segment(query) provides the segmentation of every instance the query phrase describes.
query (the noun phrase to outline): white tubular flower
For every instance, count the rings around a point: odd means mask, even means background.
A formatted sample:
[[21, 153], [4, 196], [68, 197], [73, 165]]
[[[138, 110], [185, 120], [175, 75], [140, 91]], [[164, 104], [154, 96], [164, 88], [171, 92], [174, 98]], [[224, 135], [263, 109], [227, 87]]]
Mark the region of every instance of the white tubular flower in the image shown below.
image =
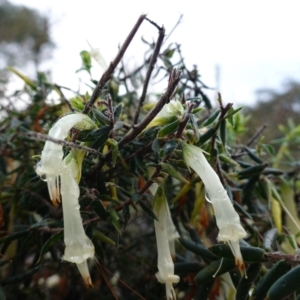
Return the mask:
[[[63, 162], [63, 152], [62, 145], [57, 144], [50, 141], [46, 141], [44, 148], [41, 155], [41, 159], [36, 168], [36, 172], [43, 180], [47, 181], [48, 188], [50, 197], [54, 205], [57, 205], [60, 200], [60, 195], [58, 187], [58, 176], [65, 166]], [[65, 116], [58, 120], [50, 130], [48, 134], [51, 137], [62, 140], [66, 138], [71, 128], [74, 127], [78, 128], [82, 130], [87, 129], [91, 129], [95, 127], [94, 122], [86, 115], [79, 113], [75, 114], [70, 114]]]
[[90, 54], [93, 59], [99, 64], [104, 71], [107, 69], [107, 64], [102, 54], [101, 53], [99, 48], [94, 48], [87, 40], [88, 45], [89, 44], [91, 51], [90, 49]]
[[72, 263], [76, 263], [79, 270], [87, 285], [88, 286], [92, 285], [89, 272], [87, 266], [87, 258], [94, 258], [94, 246], [90, 239], [86, 235], [82, 224], [82, 220], [80, 214], [80, 207], [78, 202], [79, 194], [79, 187], [72, 175], [71, 170], [67, 168], [60, 174], [61, 184], [61, 191], [64, 220], [64, 235], [65, 251], [63, 259]]
[[175, 121], [181, 119], [184, 113], [184, 109], [180, 101], [178, 100], [172, 100], [167, 104], [165, 104], [161, 111], [157, 114], [153, 120], [148, 124], [146, 128], [154, 127], [157, 126], [166, 125]]
[[156, 273], [156, 277], [160, 283], [164, 283], [166, 286], [166, 300], [176, 300], [176, 295], [173, 287], [173, 283], [178, 283], [180, 279], [178, 275], [174, 275], [174, 264], [171, 255], [169, 245], [167, 229], [168, 223], [167, 219], [171, 217], [168, 209], [168, 205], [165, 197], [164, 192], [162, 187], [158, 187], [157, 191], [155, 195], [153, 207], [153, 211], [156, 215], [159, 221], [154, 220], [155, 232], [157, 245], [158, 257], [158, 273]]
[[[168, 216], [169, 216], [166, 220], [166, 227], [169, 245], [170, 250], [172, 258], [175, 258], [176, 253], [175, 248], [175, 240], [177, 240], [180, 236], [175, 226], [171, 217], [171, 213], [170, 212], [169, 207], [167, 204]], [[150, 193], [154, 196], [156, 193], [158, 188], [158, 184], [154, 182], [149, 188]]]
[[239, 216], [234, 209], [231, 201], [218, 176], [208, 162], [203, 154], [201, 149], [195, 146], [182, 143], [183, 154], [186, 165], [197, 173], [202, 180], [209, 198], [213, 206], [217, 225], [219, 229], [218, 241], [223, 241], [228, 243], [235, 257], [236, 264], [242, 273], [244, 273], [244, 264], [240, 250], [239, 239], [244, 238], [247, 234], [241, 224]]
[[[80, 213], [79, 198], [80, 192], [78, 184], [81, 176], [81, 166], [83, 157], [85, 153], [84, 151], [76, 151], [72, 150], [67, 157], [63, 160], [63, 151], [62, 146], [47, 140], [41, 156], [41, 160], [38, 164], [35, 172], [47, 181], [50, 198], [55, 203], [60, 202], [60, 193], [62, 199], [64, 222], [64, 240], [66, 247], [63, 259], [72, 263], [76, 263], [79, 270], [86, 283], [87, 287], [92, 285], [86, 259], [94, 257], [94, 246], [90, 239], [86, 236], [82, 223]], [[91, 129], [95, 127], [94, 122], [87, 116], [83, 114], [70, 114], [60, 119], [49, 131], [49, 136], [59, 139], [65, 139], [70, 129], [74, 127], [81, 129]]]

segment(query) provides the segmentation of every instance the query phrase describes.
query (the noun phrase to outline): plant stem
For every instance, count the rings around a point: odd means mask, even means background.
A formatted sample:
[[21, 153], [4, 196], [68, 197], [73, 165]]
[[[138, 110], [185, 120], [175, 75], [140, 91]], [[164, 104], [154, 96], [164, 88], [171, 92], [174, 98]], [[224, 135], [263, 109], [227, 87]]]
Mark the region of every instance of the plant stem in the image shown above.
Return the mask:
[[118, 53], [114, 60], [111, 62], [109, 66], [100, 79], [90, 98], [86, 104], [82, 112], [87, 115], [91, 110], [96, 100], [103, 89], [105, 85], [111, 77], [115, 69], [121, 60], [123, 56], [131, 42], [137, 31], [146, 17], [144, 14], [140, 16], [135, 25], [129, 34]]

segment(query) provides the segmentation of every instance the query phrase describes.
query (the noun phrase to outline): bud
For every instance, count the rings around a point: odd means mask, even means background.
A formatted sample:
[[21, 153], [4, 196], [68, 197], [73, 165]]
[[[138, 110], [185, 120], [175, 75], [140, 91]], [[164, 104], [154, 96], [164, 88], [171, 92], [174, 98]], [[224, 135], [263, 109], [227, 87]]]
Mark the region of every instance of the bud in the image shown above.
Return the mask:
[[184, 113], [184, 109], [180, 101], [178, 100], [172, 100], [167, 104], [165, 104], [161, 111], [157, 114], [153, 120], [148, 124], [146, 128], [165, 125], [169, 124], [177, 120], [182, 118]]

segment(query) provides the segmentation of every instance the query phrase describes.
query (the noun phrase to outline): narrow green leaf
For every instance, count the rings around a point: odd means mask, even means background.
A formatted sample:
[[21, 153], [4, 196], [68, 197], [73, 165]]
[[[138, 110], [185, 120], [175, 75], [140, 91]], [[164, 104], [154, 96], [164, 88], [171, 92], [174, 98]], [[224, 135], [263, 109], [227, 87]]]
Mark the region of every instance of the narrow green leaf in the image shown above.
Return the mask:
[[93, 228], [93, 239], [95, 239], [108, 244], [112, 246], [115, 246], [116, 244], [115, 242], [105, 235], [99, 231], [97, 229]]
[[201, 135], [199, 140], [198, 145], [202, 145], [203, 144], [207, 141], [216, 133], [217, 129], [217, 128], [214, 127], [209, 129], [202, 135]]
[[194, 115], [192, 114], [189, 115], [189, 120], [192, 126], [194, 133], [196, 142], [198, 142], [200, 137], [199, 128]]
[[284, 174], [285, 173], [281, 170], [276, 169], [272, 168], [265, 168], [263, 172], [261, 172], [265, 175], [270, 175], [279, 176]]
[[255, 288], [252, 294], [250, 299], [253, 300], [264, 300], [266, 297], [268, 291], [274, 282], [278, 280], [280, 278], [291, 269], [291, 267], [286, 261], [282, 260], [273, 265], [273, 266], [258, 283]]
[[158, 131], [157, 136], [158, 138], [162, 138], [169, 134], [173, 133], [178, 127], [179, 123], [179, 120], [176, 120], [176, 121], [163, 127]]
[[105, 126], [96, 131], [98, 132], [91, 135], [94, 137], [95, 137], [95, 141], [92, 146], [92, 148], [97, 149], [105, 143], [108, 138], [110, 130], [109, 126]]
[[210, 125], [216, 120], [220, 113], [220, 109], [217, 109], [216, 111], [212, 113], [210, 117], [205, 121], [203, 122], [202, 127], [206, 127]]
[[238, 177], [242, 179], [243, 178], [247, 178], [257, 174], [259, 174], [266, 168], [267, 164], [259, 164], [261, 165], [257, 165], [250, 167], [238, 172]]
[[220, 124], [220, 136], [224, 149], [226, 146], [226, 132], [227, 134], [226, 129], [226, 119], [223, 119]]
[[114, 107], [114, 120], [115, 122], [118, 121], [121, 115], [123, 107], [123, 104], [121, 103], [119, 104], [118, 105]]
[[109, 214], [111, 217], [112, 223], [115, 228], [118, 232], [119, 233], [121, 234], [121, 227], [119, 217], [116, 211], [112, 209], [108, 209], [110, 210], [107, 210]]
[[236, 296], [236, 300], [243, 300], [248, 299], [249, 295], [249, 291], [251, 288], [253, 283], [256, 279], [259, 274], [260, 270], [261, 270], [262, 264], [258, 263], [252, 263], [247, 269], [246, 274], [247, 272], [247, 277], [244, 276], [240, 281], [238, 286], [237, 289]]
[[101, 201], [99, 200], [95, 200], [93, 201], [92, 201], [90, 205], [91, 205], [92, 208], [95, 212], [102, 220], [106, 220], [107, 216], [107, 212], [103, 206]]
[[163, 55], [168, 58], [172, 58], [173, 55], [175, 51], [175, 48], [171, 49], [167, 48], [167, 49], [163, 51], [162, 55]]
[[170, 140], [166, 142], [164, 148], [164, 155], [168, 155], [174, 151], [178, 146], [178, 142], [174, 140]]
[[162, 170], [169, 174], [171, 176], [179, 180], [180, 181], [188, 184], [189, 183], [175, 168], [169, 164], [165, 163], [163, 163], [162, 165], [161, 163]]
[[55, 234], [49, 239], [47, 241], [43, 246], [38, 259], [37, 263], [39, 263], [42, 257], [49, 249], [49, 248], [59, 240], [63, 238], [64, 235], [63, 230]]
[[23, 281], [24, 281], [29, 278], [35, 273], [37, 272], [40, 267], [40, 264], [32, 269], [26, 272], [21, 274], [7, 279], [0, 282], [1, 285], [7, 285], [17, 283]]
[[271, 156], [275, 156], [276, 154], [275, 148], [272, 146], [267, 144], [263, 144], [262, 146]]
[[224, 154], [219, 154], [218, 156], [221, 162], [222, 162], [233, 165], [233, 166], [237, 166], [239, 165], [236, 161], [232, 159], [228, 156]]
[[255, 162], [259, 164], [262, 164], [263, 162], [263, 160], [257, 155], [253, 153], [255, 152], [251, 149], [247, 147], [244, 147], [244, 148], [246, 151], [250, 159], [251, 159]]
[[160, 150], [160, 146], [159, 141], [158, 139], [154, 139], [152, 143], [151, 150], [152, 148], [153, 152], [158, 153]]
[[109, 124], [110, 121], [108, 117], [103, 114], [100, 110], [96, 109], [92, 110], [92, 111], [95, 117], [98, 121], [100, 124], [104, 125]]
[[200, 285], [204, 284], [225, 273], [235, 268], [235, 261], [232, 259], [228, 259], [224, 258], [217, 261], [212, 262], [212, 263], [203, 269], [196, 275], [194, 280], [195, 280], [196, 285]]
[[91, 63], [91, 57], [89, 52], [85, 50], [84, 50], [80, 52], [80, 54], [83, 66], [83, 69], [89, 72], [90, 74], [90, 70], [92, 66]]
[[30, 79], [30, 78], [24, 75], [16, 69], [13, 67], [8, 66], [7, 69], [15, 74], [23, 80], [26, 84], [27, 85], [33, 90], [37, 90], [37, 84]]
[[267, 297], [266, 299], [271, 300], [281, 300], [296, 291], [299, 287], [300, 270], [300, 266], [298, 266], [293, 269], [284, 275], [279, 278], [271, 287], [268, 292]]
[[[245, 246], [240, 246], [241, 253], [244, 260], [244, 261], [249, 262], [262, 262], [266, 261], [265, 252], [263, 249], [257, 247]], [[219, 244], [211, 246], [209, 250], [216, 255], [222, 257], [235, 259], [234, 258], [231, 248], [228, 245], [224, 244]]]
[[157, 217], [154, 213], [151, 208], [150, 208], [141, 200], [138, 202], [143, 210], [149, 217], [158, 221]]
[[18, 239], [25, 236], [31, 232], [28, 230], [23, 230], [25, 231], [20, 231], [3, 237], [1, 238], [0, 239], [0, 244], [5, 242], [9, 242], [14, 240], [17, 239]]
[[243, 109], [243, 106], [238, 107], [237, 109], [233, 109], [228, 111], [225, 117], [227, 118], [225, 119], [230, 118], [238, 112]]
[[179, 238], [180, 243], [188, 250], [200, 256], [201, 257], [206, 258], [212, 260], [217, 260], [218, 258], [218, 256], [217, 256], [209, 250], [203, 245], [200, 244], [193, 241], [188, 240], [181, 238]]

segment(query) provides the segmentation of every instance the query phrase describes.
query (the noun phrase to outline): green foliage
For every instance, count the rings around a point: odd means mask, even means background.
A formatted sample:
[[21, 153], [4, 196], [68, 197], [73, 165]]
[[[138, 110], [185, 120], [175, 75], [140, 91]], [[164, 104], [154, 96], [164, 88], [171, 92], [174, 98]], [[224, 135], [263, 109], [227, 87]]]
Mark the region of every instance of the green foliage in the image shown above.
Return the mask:
[[[0, 118], [0, 184], [1, 266], [0, 291], [7, 295], [7, 299], [20, 299], [29, 295], [34, 299], [54, 298], [58, 294], [63, 298], [98, 299], [163, 299], [166, 289], [155, 279], [157, 256], [153, 221], [156, 217], [152, 209], [154, 196], [150, 192], [152, 183], [159, 184], [159, 193], [163, 193], [169, 203], [171, 216], [181, 237], [176, 243], [175, 273], [182, 278], [174, 288], [177, 294], [184, 293], [186, 299], [220, 299], [227, 296], [223, 283], [226, 275], [231, 279], [230, 290], [239, 299], [258, 299], [276, 299], [290, 295], [290, 300], [298, 294], [299, 261], [300, 223], [296, 206], [299, 193], [299, 169], [291, 151], [291, 144], [298, 143], [299, 126], [292, 123], [281, 128], [284, 135], [278, 153], [270, 146], [271, 140], [254, 139], [242, 144], [248, 131], [249, 118], [243, 115], [241, 110], [219, 98], [219, 107], [213, 110], [197, 69], [189, 70], [184, 62], [179, 45], [165, 45], [161, 50], [155, 66], [149, 66], [154, 47], [153, 43], [147, 43], [149, 49], [145, 55], [145, 62], [135, 70], [128, 70], [126, 64], [117, 67], [112, 77], [105, 82], [88, 114], [98, 127], [92, 130], [71, 129], [67, 141], [63, 141], [65, 156], [85, 146], [80, 187], [80, 200], [81, 214], [86, 233], [94, 242], [96, 260], [90, 266], [94, 286], [87, 291], [78, 272], [70, 263], [60, 263], [64, 251], [62, 214], [61, 205], [54, 207], [50, 201], [46, 184], [35, 174], [35, 166], [44, 144], [44, 136], [59, 117], [71, 112], [83, 110], [94, 91], [89, 81], [83, 95], [75, 93], [70, 100], [63, 97], [62, 88], [49, 82], [45, 74], [38, 74], [37, 80], [32, 80], [15, 69], [10, 70], [26, 83], [24, 89], [11, 96], [7, 107], [3, 104]], [[218, 232], [211, 204], [205, 200], [205, 190], [200, 178], [186, 168], [180, 146], [184, 140], [200, 147], [221, 179], [248, 235], [245, 241], [240, 242], [248, 278], [239, 275], [229, 245], [215, 243]], [[169, 124], [162, 123], [146, 129], [156, 105], [169, 93], [169, 97], [164, 104], [170, 101], [171, 96], [179, 101], [185, 111]], [[166, 93], [148, 93], [142, 102], [138, 91], [145, 87], [145, 80], [148, 69], [155, 67], [151, 80], [165, 82]], [[83, 50], [81, 71], [89, 73], [92, 82], [98, 82], [93, 76], [91, 54]], [[14, 107], [25, 95], [30, 101], [24, 110], [19, 110]], [[172, 71], [175, 67], [182, 69], [180, 80], [171, 88], [176, 72]], [[58, 94], [59, 102], [49, 101], [54, 93]], [[49, 285], [56, 275], [58, 279], [57, 284]], [[135, 114], [140, 110], [135, 124]]]

